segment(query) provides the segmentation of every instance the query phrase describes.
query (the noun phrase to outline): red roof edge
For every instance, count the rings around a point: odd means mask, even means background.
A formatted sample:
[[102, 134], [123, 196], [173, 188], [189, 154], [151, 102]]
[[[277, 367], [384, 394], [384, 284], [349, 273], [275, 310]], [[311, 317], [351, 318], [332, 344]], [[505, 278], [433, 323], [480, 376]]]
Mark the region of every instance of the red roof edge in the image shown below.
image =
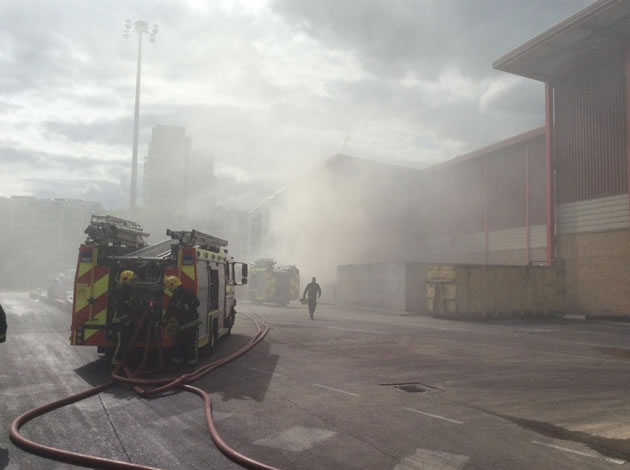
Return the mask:
[[598, 1], [580, 11], [540, 34], [509, 52], [493, 62], [493, 68], [504, 71], [511, 72], [507, 68], [521, 57], [557, 35], [572, 27], [585, 23], [588, 19], [616, 5], [624, 2], [626, 0], [598, 0]]

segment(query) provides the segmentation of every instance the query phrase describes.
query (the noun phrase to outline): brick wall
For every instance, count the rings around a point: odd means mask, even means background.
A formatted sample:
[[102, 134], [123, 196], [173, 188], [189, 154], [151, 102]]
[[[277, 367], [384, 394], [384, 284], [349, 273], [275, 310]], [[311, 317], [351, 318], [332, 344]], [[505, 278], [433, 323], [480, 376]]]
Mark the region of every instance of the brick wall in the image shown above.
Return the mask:
[[566, 272], [567, 313], [586, 314], [590, 316], [630, 316], [630, 231], [626, 230], [604, 232], [563, 235], [557, 237], [557, 256], [564, 261]]

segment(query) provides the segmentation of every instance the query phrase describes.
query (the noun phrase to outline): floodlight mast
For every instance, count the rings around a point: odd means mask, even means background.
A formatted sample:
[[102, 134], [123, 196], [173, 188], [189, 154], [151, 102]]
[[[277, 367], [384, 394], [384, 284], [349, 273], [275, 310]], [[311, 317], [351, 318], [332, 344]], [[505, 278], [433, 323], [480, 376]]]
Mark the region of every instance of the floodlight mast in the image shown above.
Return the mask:
[[131, 183], [130, 188], [130, 207], [131, 211], [135, 211], [136, 206], [138, 154], [139, 111], [141, 75], [142, 49], [142, 38], [144, 34], [147, 34], [151, 43], [155, 43], [155, 38], [159, 31], [159, 27], [155, 23], [150, 30], [147, 21], [139, 20], [133, 22], [127, 18], [125, 25], [124, 37], [129, 39], [129, 34], [133, 31], [137, 32], [138, 38], [137, 71], [136, 80], [135, 107], [132, 158]]

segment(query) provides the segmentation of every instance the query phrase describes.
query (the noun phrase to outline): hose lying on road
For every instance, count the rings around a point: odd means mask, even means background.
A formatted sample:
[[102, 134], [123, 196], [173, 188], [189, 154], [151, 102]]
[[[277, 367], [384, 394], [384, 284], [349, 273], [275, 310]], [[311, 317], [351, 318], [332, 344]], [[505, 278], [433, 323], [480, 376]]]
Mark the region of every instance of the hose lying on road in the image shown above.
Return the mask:
[[[95, 395], [118, 383], [130, 384], [139, 395], [148, 398], [155, 397], [165, 392], [178, 389], [197, 394], [203, 399], [208, 431], [217, 448], [227, 457], [245, 468], [259, 470], [277, 470], [277, 469], [242, 455], [228, 445], [221, 437], [217, 430], [213, 420], [211, 400], [206, 392], [190, 384], [243, 355], [263, 340], [270, 329], [262, 316], [260, 323], [250, 316], [243, 314], [256, 325], [257, 331], [248, 343], [238, 350], [222, 358], [204, 365], [193, 371], [174, 378], [148, 379], [142, 378], [147, 372], [143, 371], [148, 355], [149, 346], [152, 334], [157, 338], [157, 330], [150, 323], [146, 333], [144, 353], [140, 366], [133, 372], [125, 364], [127, 354], [113, 372], [111, 380], [88, 390], [30, 410], [16, 418], [11, 424], [10, 433], [11, 440], [24, 450], [46, 457], [71, 464], [94, 468], [148, 470], [159, 470], [154, 467], [109, 459], [73, 452], [41, 444], [25, 438], [19, 431], [22, 426], [35, 418], [51, 411]], [[131, 345], [135, 342], [144, 321], [144, 317], [139, 323], [132, 338]], [[160, 348], [159, 353], [161, 367], [163, 364], [163, 352]]]

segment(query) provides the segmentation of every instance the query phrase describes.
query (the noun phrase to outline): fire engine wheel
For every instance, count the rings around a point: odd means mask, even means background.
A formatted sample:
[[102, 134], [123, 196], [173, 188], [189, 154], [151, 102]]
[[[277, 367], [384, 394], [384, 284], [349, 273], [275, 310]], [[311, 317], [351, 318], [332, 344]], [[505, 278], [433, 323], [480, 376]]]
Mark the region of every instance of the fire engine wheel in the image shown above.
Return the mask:
[[231, 335], [232, 330], [235, 320], [235, 313], [232, 313], [229, 318], [227, 324], [230, 326], [225, 334], [226, 337]]
[[212, 355], [215, 351], [217, 341], [218, 337], [218, 332], [217, 323], [218, 322], [214, 321], [212, 323], [209, 340], [208, 341], [208, 355]]

